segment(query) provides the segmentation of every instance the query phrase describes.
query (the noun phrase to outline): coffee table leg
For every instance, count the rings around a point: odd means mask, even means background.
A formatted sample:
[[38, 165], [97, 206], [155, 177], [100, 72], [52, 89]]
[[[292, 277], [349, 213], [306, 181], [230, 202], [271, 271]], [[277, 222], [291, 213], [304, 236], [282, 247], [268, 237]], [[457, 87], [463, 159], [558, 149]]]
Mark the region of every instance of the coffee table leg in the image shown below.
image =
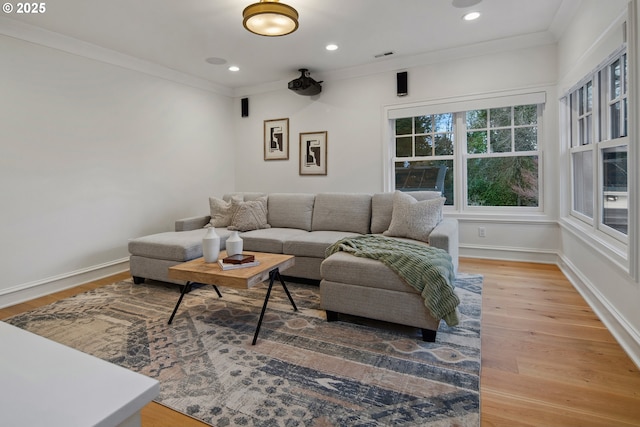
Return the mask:
[[222, 296], [219, 290], [216, 285], [212, 285], [217, 294], [221, 299], [222, 297]]
[[297, 307], [282, 277], [277, 269], [276, 273], [277, 277], [279, 280], [294, 309], [294, 311], [298, 311]]
[[168, 322], [169, 326], [171, 324], [181, 302], [185, 294], [187, 293], [191, 286], [191, 282], [187, 282], [182, 288], [182, 290], [181, 294], [173, 311]]
[[279, 269], [277, 268], [269, 272], [270, 279], [269, 284], [260, 316], [253, 338], [252, 345], [256, 345], [257, 338], [260, 330], [264, 315], [270, 296], [271, 291], [276, 278], [280, 281], [289, 299], [292, 304], [295, 311], [297, 311], [297, 308], [282, 278], [279, 273]]
[[[178, 309], [185, 294], [190, 291], [192, 286], [193, 282], [187, 282], [187, 284], [186, 285], [182, 287], [182, 291], [178, 301], [172, 313], [168, 322], [169, 326], [171, 324], [176, 313]], [[212, 285], [214, 289], [220, 298], [222, 298], [222, 296], [219, 290], [216, 285]]]

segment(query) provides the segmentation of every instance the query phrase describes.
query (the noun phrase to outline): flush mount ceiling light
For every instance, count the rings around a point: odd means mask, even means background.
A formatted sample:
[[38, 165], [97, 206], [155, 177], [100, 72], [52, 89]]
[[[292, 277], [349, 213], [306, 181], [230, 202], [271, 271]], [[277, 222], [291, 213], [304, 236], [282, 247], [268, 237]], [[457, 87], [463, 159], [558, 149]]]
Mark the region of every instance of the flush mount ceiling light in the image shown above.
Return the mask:
[[290, 6], [281, 3], [277, 0], [260, 0], [260, 2], [252, 4], [246, 7], [243, 12], [243, 26], [249, 31], [256, 34], [266, 36], [283, 36], [294, 32], [298, 27], [298, 12]]

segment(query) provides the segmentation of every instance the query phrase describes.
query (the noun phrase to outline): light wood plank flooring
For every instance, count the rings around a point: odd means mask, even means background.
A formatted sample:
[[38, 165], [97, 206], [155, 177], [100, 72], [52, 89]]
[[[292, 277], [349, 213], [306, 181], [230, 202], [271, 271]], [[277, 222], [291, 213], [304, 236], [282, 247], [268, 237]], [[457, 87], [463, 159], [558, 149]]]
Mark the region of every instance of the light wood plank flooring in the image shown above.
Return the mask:
[[[482, 332], [481, 408], [482, 426], [640, 426], [640, 372], [582, 298], [556, 266], [539, 264], [467, 259], [461, 259], [459, 271], [484, 275]], [[142, 423], [144, 427], [161, 427], [178, 426], [193, 427], [206, 425], [156, 403], [151, 403], [142, 410]], [[128, 273], [124, 273], [0, 310], [0, 320], [54, 301], [128, 277]]]

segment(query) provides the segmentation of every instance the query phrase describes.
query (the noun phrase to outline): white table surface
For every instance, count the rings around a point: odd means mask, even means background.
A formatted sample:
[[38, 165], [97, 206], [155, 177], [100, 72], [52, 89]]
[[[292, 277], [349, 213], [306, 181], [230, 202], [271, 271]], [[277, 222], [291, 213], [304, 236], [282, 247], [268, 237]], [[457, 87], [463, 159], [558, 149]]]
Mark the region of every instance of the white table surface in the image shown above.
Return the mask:
[[0, 321], [0, 426], [37, 426], [60, 427], [117, 426], [132, 418], [147, 404], [160, 394], [158, 381], [41, 337]]

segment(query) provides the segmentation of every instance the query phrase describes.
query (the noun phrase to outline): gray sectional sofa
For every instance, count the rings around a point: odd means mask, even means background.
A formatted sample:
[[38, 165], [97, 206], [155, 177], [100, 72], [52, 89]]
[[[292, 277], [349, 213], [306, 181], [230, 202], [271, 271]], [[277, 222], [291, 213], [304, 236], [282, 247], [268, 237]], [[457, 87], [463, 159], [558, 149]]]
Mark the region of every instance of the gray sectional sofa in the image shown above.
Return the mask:
[[[336, 253], [325, 259], [326, 249], [342, 238], [387, 233], [398, 219], [398, 213], [407, 214], [396, 207], [400, 196], [405, 203], [409, 194], [411, 203], [442, 198], [439, 192], [424, 191], [408, 193], [320, 193], [316, 194], [294, 193], [232, 193], [224, 195], [222, 200], [229, 204], [261, 201], [266, 203], [266, 225], [240, 234], [244, 242], [244, 250], [251, 251], [290, 254], [295, 256], [295, 265], [281, 273], [286, 276], [319, 280], [323, 310], [327, 310], [329, 320], [335, 320], [340, 312], [422, 328], [424, 339], [433, 340], [440, 321], [429, 314], [419, 293], [404, 282], [379, 261], [359, 258], [344, 252]], [[146, 279], [185, 284], [167, 277], [168, 267], [202, 256], [201, 241], [207, 225], [213, 222], [212, 215], [176, 220], [174, 232], [160, 233], [129, 240], [130, 272], [137, 284]], [[414, 241], [442, 249], [450, 254], [455, 272], [458, 264], [458, 220], [439, 217], [427, 239], [413, 240], [411, 235], [396, 238]], [[221, 237], [221, 249], [225, 249], [225, 242], [232, 232], [219, 225], [215, 230]], [[410, 218], [410, 223], [421, 223], [422, 218]]]

